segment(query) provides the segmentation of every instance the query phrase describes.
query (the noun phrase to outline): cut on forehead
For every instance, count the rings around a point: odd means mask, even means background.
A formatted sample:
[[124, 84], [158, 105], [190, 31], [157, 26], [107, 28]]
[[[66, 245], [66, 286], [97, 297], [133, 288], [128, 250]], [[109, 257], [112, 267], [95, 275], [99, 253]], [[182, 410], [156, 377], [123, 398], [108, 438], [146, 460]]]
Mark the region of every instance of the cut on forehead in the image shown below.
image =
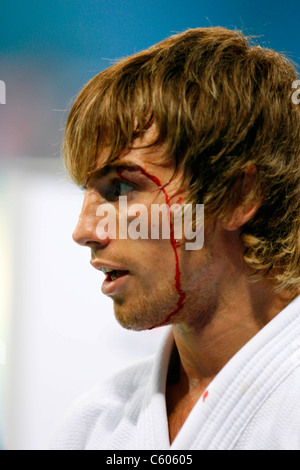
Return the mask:
[[99, 165], [104, 166], [122, 155], [132, 146], [152, 146], [162, 142], [160, 132], [147, 133], [152, 139], [143, 139], [144, 134], [153, 126], [153, 115], [150, 94], [150, 86], [138, 66], [139, 74], [134, 74], [132, 69], [125, 60], [100, 73], [89, 82], [78, 96], [72, 108], [67, 121], [63, 146], [63, 150], [66, 167], [75, 183], [82, 185], [88, 177]]
[[157, 133], [153, 122], [151, 125], [142, 135], [135, 137], [133, 141], [127, 149], [122, 149], [119, 154], [113, 155], [111, 146], [99, 147], [96, 160], [93, 166], [93, 169], [89, 170], [87, 176], [87, 183], [94, 174], [103, 176], [119, 167], [127, 168], [132, 170], [149, 166], [153, 167], [158, 166], [174, 167], [174, 159], [170, 157], [168, 159], [165, 145], [156, 143], [157, 139]]

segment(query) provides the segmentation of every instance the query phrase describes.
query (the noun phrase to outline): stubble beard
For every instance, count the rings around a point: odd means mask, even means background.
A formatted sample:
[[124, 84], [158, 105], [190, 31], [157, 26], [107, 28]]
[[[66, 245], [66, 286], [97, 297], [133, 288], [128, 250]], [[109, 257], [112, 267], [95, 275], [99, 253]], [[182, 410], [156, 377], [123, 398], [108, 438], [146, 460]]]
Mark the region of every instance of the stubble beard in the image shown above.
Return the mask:
[[[209, 288], [213, 281], [216, 282], [215, 273], [211, 264], [210, 255], [207, 253], [203, 263], [202, 276], [195, 268], [192, 275], [182, 274], [181, 280], [182, 284], [182, 289], [186, 296], [182, 309], [178, 310], [177, 307], [180, 296], [175, 287], [174, 272], [167, 277], [163, 275], [156, 279], [155, 283], [150, 284], [144, 283], [140, 277], [139, 280], [143, 287], [141, 291], [135, 293], [131, 292], [130, 295], [118, 296], [113, 296], [115, 316], [120, 325], [129, 330], [141, 331], [169, 324], [183, 324], [188, 325], [199, 333], [213, 320], [215, 312], [217, 308], [218, 300], [215, 289]], [[176, 311], [174, 315], [171, 314]]]
[[120, 325], [127, 329], [131, 330], [140, 331], [154, 328], [167, 324], [165, 321], [168, 316], [174, 311], [175, 311], [178, 299], [178, 293], [173, 285], [174, 281], [165, 282], [157, 288], [153, 286], [146, 295], [145, 293], [138, 295], [131, 295], [129, 299], [124, 296], [113, 296], [114, 306], [114, 310], [115, 316]]
[[214, 308], [204, 302], [202, 302], [193, 295], [188, 295], [182, 309], [177, 312], [174, 316], [170, 316], [176, 309], [179, 296], [175, 289], [168, 288], [164, 291], [162, 290], [154, 296], [149, 294], [148, 296], [137, 296], [132, 302], [127, 302], [122, 298], [114, 299], [114, 310], [115, 316], [119, 324], [126, 329], [130, 330], [139, 331], [147, 330], [170, 324], [175, 324], [179, 327], [181, 325], [189, 325], [195, 332], [200, 333], [210, 324], [213, 319], [217, 301], [215, 300]]

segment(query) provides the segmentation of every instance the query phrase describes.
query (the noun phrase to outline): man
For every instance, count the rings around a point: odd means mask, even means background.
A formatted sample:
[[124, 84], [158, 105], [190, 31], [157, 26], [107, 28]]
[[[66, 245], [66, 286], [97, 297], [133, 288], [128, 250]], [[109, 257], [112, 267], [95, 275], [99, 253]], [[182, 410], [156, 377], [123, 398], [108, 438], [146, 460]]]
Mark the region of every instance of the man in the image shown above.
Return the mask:
[[[129, 368], [79, 400], [57, 434], [52, 448], [82, 449], [300, 449], [300, 407], [298, 398], [300, 382], [300, 231], [300, 108], [291, 101], [292, 84], [298, 76], [289, 61], [274, 51], [251, 45], [241, 33], [221, 28], [198, 28], [173, 36], [147, 50], [120, 61], [91, 80], [76, 99], [67, 122], [64, 145], [65, 164], [74, 181], [86, 189], [82, 212], [73, 236], [76, 242], [91, 249], [91, 265], [106, 274], [102, 289], [113, 301], [116, 318], [125, 328], [139, 330], [170, 324], [166, 337], [154, 360], [145, 360]], [[175, 215], [169, 210], [170, 238], [115, 236], [101, 208], [108, 204], [115, 209], [117, 229], [121, 224], [120, 199], [125, 196], [129, 208], [141, 203], [149, 217], [153, 204], [194, 204], [205, 204], [204, 246], [200, 249], [186, 249], [186, 236], [176, 238], [174, 234]], [[127, 229], [134, 219], [128, 208]]]

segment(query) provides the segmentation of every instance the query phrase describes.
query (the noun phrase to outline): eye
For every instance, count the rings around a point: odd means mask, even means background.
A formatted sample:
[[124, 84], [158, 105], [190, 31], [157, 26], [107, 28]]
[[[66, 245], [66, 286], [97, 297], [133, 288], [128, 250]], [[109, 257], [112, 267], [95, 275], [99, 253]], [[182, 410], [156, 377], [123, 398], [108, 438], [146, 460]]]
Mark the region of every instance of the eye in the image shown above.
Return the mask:
[[137, 189], [137, 185], [133, 183], [128, 182], [120, 178], [113, 178], [107, 177], [109, 178], [101, 178], [90, 183], [91, 187], [94, 187], [105, 200], [109, 202], [113, 202], [117, 201], [119, 197], [127, 194]]
[[128, 194], [130, 192], [135, 189], [135, 186], [125, 181], [118, 179], [112, 181], [110, 185], [110, 187], [103, 191], [103, 194], [107, 200], [112, 202], [116, 200], [121, 196]]
[[119, 181], [116, 182], [115, 189], [115, 196], [118, 197], [126, 194], [134, 189], [133, 185], [130, 184], [124, 181], [119, 180]]

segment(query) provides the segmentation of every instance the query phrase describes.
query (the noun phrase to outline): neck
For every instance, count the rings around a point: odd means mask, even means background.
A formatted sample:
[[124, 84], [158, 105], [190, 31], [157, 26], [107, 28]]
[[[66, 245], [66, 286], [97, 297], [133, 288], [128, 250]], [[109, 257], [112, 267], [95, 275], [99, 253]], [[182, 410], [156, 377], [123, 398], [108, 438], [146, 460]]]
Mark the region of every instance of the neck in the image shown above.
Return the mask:
[[[207, 315], [209, 319], [205, 325], [199, 328], [195, 327], [195, 324], [185, 322], [173, 325], [173, 332], [180, 361], [180, 367], [179, 382], [184, 383], [186, 391], [198, 390], [200, 395], [207, 386], [230, 359], [261, 329], [289, 304], [296, 295], [291, 295], [287, 293], [276, 294], [267, 281], [261, 281], [256, 284], [249, 284], [245, 290], [245, 283], [240, 286], [235, 285], [231, 295], [227, 294], [225, 300], [221, 295], [214, 311]], [[238, 295], [239, 287], [243, 295]]]

